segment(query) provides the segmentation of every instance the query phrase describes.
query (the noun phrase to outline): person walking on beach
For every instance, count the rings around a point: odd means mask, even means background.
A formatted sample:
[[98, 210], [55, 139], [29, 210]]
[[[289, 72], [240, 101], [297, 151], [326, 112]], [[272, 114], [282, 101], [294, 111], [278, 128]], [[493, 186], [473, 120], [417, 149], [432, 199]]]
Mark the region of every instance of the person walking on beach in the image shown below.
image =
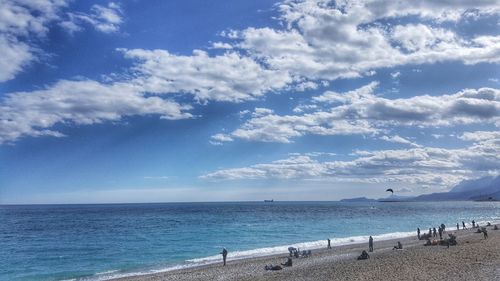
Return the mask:
[[420, 228], [417, 228], [417, 237], [420, 241]]
[[484, 239], [487, 239], [488, 237], [487, 229], [485, 227], [482, 231], [484, 236]]
[[226, 260], [228, 252], [226, 249], [227, 248], [223, 248], [222, 252], [221, 252], [223, 259], [223, 265], [225, 266], [226, 264]]
[[328, 243], [327, 249], [331, 249], [332, 248], [331, 245], [331, 241], [328, 237], [327, 241]]
[[467, 229], [464, 221], [462, 221], [462, 225], [464, 230], [466, 230]]
[[369, 252], [373, 252], [373, 239], [371, 235], [369, 238]]

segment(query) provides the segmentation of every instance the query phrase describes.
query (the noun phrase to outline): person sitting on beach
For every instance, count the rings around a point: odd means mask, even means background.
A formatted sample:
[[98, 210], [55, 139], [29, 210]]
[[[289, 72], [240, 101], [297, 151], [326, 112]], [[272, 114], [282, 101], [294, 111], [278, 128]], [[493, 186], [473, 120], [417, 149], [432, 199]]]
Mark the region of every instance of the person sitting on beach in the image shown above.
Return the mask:
[[482, 233], [482, 231], [479, 227], [476, 232], [477, 233]]
[[420, 236], [420, 240], [426, 240], [431, 237], [432, 236], [430, 236], [426, 233], [425, 233]]
[[280, 270], [284, 269], [279, 265], [275, 265], [274, 267], [271, 263], [271, 265], [267, 265], [265, 266], [265, 270], [269, 270], [273, 271]]
[[491, 223], [489, 222], [487, 222], [487, 226], [491, 226]]
[[289, 255], [291, 258], [297, 250], [295, 247], [288, 247]]
[[448, 243], [448, 248], [451, 245], [457, 245], [456, 237], [455, 235], [450, 233], [449, 235], [448, 233], [449, 238], [447, 239]]
[[288, 257], [286, 262], [285, 263], [281, 263], [282, 266], [291, 267], [292, 265], [292, 258]]
[[498, 225], [495, 225], [493, 229], [496, 230], [498, 230], [498, 228], [499, 230]]
[[369, 252], [373, 252], [373, 239], [371, 235], [369, 238]]
[[364, 260], [369, 259], [369, 255], [364, 249], [359, 257], [358, 255], [357, 261], [358, 260]]
[[226, 264], [226, 260], [228, 252], [226, 249], [227, 248], [223, 248], [222, 252], [221, 252], [223, 259], [223, 265], [225, 266]]
[[430, 240], [431, 239], [427, 239], [426, 244], [425, 242], [424, 246], [431, 246], [432, 244]]
[[397, 244], [397, 246], [395, 246], [394, 245], [393, 250], [402, 249], [403, 249], [403, 247], [400, 241], [398, 241]]
[[294, 257], [296, 258], [299, 258], [300, 254], [300, 251], [298, 247], [294, 253]]

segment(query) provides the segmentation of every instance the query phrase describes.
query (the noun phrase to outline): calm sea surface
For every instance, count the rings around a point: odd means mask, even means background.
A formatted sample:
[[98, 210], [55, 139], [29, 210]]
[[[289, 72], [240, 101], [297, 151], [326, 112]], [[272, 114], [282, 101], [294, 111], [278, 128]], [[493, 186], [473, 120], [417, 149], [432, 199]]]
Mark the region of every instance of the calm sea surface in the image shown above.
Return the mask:
[[334, 245], [366, 241], [366, 235], [376, 235], [376, 239], [385, 239], [413, 234], [418, 225], [422, 230], [443, 223], [454, 228], [457, 222], [474, 220], [483, 222], [500, 220], [500, 202], [370, 203], [306, 202], [256, 203], [186, 203], [138, 204], [0, 206], [0, 280], [103, 280], [115, 277], [163, 271], [171, 269], [218, 261], [221, 248], [227, 247], [230, 259], [242, 258], [286, 251], [287, 246], [294, 244], [304, 249], [326, 246], [325, 238], [331, 238]]

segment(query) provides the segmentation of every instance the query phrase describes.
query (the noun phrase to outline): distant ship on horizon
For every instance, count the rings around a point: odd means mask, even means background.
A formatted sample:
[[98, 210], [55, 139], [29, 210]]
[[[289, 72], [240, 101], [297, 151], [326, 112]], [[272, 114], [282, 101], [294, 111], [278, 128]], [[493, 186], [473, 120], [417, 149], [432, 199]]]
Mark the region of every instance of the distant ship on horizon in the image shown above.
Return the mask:
[[267, 203], [271, 202], [274, 202], [274, 199], [269, 199], [271, 200], [264, 200], [264, 202], [269, 202]]

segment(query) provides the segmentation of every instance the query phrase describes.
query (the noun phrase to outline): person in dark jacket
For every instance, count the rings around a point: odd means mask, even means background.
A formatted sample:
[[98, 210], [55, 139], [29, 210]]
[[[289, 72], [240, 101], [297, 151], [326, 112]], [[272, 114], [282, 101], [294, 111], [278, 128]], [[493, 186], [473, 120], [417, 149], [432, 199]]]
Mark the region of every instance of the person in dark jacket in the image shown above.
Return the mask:
[[223, 248], [222, 252], [221, 252], [223, 259], [223, 265], [225, 266], [226, 264], [226, 260], [228, 252], [226, 249], [227, 248]]

